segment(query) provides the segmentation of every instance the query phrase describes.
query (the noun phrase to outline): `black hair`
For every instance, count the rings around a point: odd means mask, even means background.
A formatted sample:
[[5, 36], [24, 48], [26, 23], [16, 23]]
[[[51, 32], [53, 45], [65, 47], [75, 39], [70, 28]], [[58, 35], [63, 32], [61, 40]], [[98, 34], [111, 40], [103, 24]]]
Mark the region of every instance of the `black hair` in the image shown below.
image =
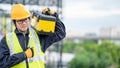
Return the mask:
[[16, 20], [12, 20], [12, 21], [16, 27]]

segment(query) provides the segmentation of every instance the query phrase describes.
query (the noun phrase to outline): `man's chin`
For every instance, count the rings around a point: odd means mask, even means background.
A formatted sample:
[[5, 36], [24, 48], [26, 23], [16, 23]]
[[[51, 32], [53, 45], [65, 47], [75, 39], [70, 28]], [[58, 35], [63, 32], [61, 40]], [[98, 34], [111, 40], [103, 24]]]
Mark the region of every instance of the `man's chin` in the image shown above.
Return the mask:
[[26, 29], [24, 29], [19, 31], [23, 32], [26, 32], [28, 30]]

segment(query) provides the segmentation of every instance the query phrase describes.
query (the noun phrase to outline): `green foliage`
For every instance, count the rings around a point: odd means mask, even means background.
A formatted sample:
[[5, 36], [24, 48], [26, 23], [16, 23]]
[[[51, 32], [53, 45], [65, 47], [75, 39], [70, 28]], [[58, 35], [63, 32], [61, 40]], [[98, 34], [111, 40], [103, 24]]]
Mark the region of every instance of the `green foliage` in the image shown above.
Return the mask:
[[118, 63], [118, 60], [119, 56], [118, 55], [119, 51], [117, 50], [119, 50], [117, 45], [114, 43], [108, 40], [105, 40], [100, 44], [99, 49], [99, 54], [101, 54], [105, 52], [106, 52], [110, 53], [112, 58], [113, 58], [113, 61]]
[[94, 53], [85, 53], [87, 54], [78, 55], [73, 59], [72, 60], [69, 64], [68, 66], [70, 66], [67, 68], [96, 68], [98, 64], [98, 60], [97, 62], [98, 58], [97, 55]]
[[101, 55], [99, 56], [99, 60], [98, 67], [96, 68], [106, 68], [112, 65], [113, 64], [113, 60], [111, 54], [107, 52], [105, 52], [101, 53]]
[[91, 40], [88, 40], [84, 41], [82, 44], [81, 42], [81, 46], [83, 46], [87, 51], [92, 52], [97, 52], [98, 48], [98, 46], [96, 42], [97, 41]]
[[76, 47], [78, 46], [80, 46], [72, 41], [65, 41], [64, 44], [65, 46], [63, 48], [63, 52], [72, 53], [74, 53]]
[[89, 67], [87, 68], [97, 68], [99, 58], [98, 60], [98, 57], [95, 52], [89, 52], [87, 56], [89, 60]]
[[78, 43], [76, 43], [72, 41], [68, 41], [64, 42], [64, 47], [63, 51], [65, 52], [74, 53], [75, 55], [74, 59], [71, 59], [73, 60], [69, 62], [68, 67], [69, 68], [106, 68], [112, 65], [117, 66], [119, 68], [120, 62], [120, 57], [119, 59], [120, 55], [120, 46], [119, 46], [112, 42], [108, 40], [101, 41], [103, 42], [101, 44], [97, 44], [95, 40], [85, 40], [85, 41]]
[[84, 54], [80, 56], [77, 56], [70, 62], [68, 66], [70, 66], [67, 68], [88, 68], [89, 63], [89, 59], [87, 58], [86, 54]]

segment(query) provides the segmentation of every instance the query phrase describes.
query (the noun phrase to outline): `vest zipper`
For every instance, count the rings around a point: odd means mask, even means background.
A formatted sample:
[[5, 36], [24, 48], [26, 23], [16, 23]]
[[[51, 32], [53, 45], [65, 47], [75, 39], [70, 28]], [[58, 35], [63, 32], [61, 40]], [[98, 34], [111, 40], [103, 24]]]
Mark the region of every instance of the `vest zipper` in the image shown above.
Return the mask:
[[[24, 38], [25, 49], [27, 49], [26, 40], [25, 34], [23, 34]], [[28, 60], [27, 59], [25, 60], [26, 64], [26, 68], [29, 68]]]

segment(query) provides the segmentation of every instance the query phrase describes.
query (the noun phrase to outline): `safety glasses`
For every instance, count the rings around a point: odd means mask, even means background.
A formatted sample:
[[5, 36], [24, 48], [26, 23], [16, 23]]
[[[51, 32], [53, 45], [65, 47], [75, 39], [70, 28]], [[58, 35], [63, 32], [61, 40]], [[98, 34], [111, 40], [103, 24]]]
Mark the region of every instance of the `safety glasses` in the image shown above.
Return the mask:
[[16, 23], [20, 24], [27, 23], [28, 22], [28, 18], [27, 18], [20, 20], [16, 20]]

